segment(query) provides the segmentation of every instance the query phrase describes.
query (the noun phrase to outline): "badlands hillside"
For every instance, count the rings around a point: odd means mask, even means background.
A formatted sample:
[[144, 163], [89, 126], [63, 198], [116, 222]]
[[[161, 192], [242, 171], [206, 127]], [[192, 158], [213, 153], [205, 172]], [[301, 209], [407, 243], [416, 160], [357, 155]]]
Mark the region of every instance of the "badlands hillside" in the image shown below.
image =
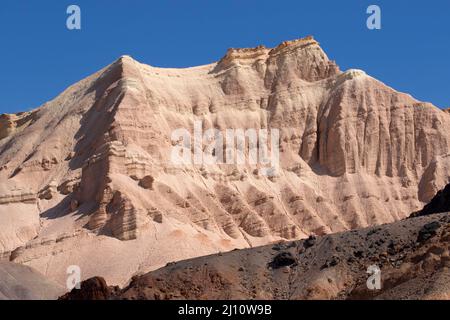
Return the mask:
[[[75, 289], [60, 297], [61, 300], [155, 300], [166, 299], [179, 300], [274, 299], [294, 300], [317, 299], [357, 300], [381, 299], [450, 300], [450, 183], [443, 190], [439, 191], [423, 209], [398, 222], [317, 237], [311, 236], [302, 241], [286, 242], [206, 256], [168, 264], [163, 268], [141, 275], [134, 276], [124, 288], [109, 286], [102, 277], [93, 277], [81, 283], [80, 290]], [[374, 271], [379, 273], [379, 282], [373, 278], [369, 282], [369, 277], [374, 275]]]
[[[101, 275], [111, 285], [125, 285], [133, 275], [151, 271], [174, 261], [242, 248], [264, 245], [282, 240], [293, 240], [395, 222], [418, 210], [447, 184], [450, 171], [449, 142], [450, 134], [450, 114], [395, 90], [359, 70], [340, 71], [312, 37], [285, 42], [274, 48], [230, 49], [218, 63], [184, 69], [164, 69], [145, 65], [125, 56], [100, 71], [70, 87], [55, 99], [30, 112], [0, 115], [0, 258], [32, 267], [64, 286], [69, 265], [81, 266], [83, 279]], [[171, 139], [174, 130], [184, 128], [192, 132], [196, 121], [200, 121], [204, 129], [278, 129], [280, 133], [280, 162], [275, 175], [263, 175], [260, 166], [250, 164], [182, 165], [172, 162], [171, 151], [178, 142]]]

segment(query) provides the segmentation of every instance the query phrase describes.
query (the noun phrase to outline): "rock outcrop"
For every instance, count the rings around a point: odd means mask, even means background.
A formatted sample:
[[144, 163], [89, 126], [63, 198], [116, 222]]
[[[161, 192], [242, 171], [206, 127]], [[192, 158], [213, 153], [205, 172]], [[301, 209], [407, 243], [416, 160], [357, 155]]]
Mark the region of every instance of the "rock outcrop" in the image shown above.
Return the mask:
[[440, 190], [431, 200], [428, 204], [426, 204], [422, 210], [413, 213], [411, 216], [412, 217], [424, 216], [429, 215], [446, 212], [450, 212], [450, 184], [447, 184], [444, 189]]
[[[133, 274], [151, 270], [172, 261], [223, 251], [260, 245], [284, 239], [296, 239], [396, 221], [417, 210], [447, 183], [450, 170], [449, 144], [450, 115], [428, 103], [419, 102], [407, 94], [400, 93], [358, 70], [341, 71], [326, 55], [315, 40], [308, 38], [283, 43], [276, 48], [232, 49], [218, 63], [185, 69], [163, 69], [142, 64], [126, 56], [69, 88], [54, 100], [26, 114], [2, 116], [0, 123], [0, 255], [15, 262], [31, 265], [61, 283], [65, 283], [67, 265], [80, 265], [83, 279], [101, 275], [111, 284], [124, 284]], [[178, 164], [171, 157], [173, 148], [180, 141], [173, 141], [172, 133], [179, 128], [193, 133], [196, 122], [205, 130], [214, 129], [224, 132], [228, 129], [278, 129], [280, 134], [280, 161], [277, 168], [251, 164]], [[198, 146], [191, 146], [193, 153]]]
[[100, 277], [94, 277], [89, 279], [82, 282], [79, 289], [75, 288], [69, 292], [59, 298], [59, 300], [108, 300], [112, 299], [118, 290], [118, 288], [112, 287], [108, 287], [105, 280]]

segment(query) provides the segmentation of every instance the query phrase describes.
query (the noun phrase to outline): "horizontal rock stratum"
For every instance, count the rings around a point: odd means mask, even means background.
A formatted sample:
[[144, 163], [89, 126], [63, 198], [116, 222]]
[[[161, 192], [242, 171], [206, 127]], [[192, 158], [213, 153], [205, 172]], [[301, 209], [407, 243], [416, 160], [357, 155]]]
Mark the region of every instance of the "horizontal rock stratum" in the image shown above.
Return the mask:
[[[447, 184], [450, 171], [449, 143], [450, 133], [450, 114], [395, 90], [359, 70], [342, 71], [331, 61], [312, 37], [285, 42], [274, 48], [232, 49], [217, 63], [185, 69], [167, 69], [148, 66], [125, 56], [98, 72], [70, 87], [55, 99], [30, 112], [0, 116], [0, 257], [31, 266], [61, 284], [65, 284], [67, 266], [81, 266], [83, 280], [96, 275], [104, 277], [108, 284], [123, 285], [135, 274], [150, 271], [169, 262], [217, 252], [266, 244], [283, 239], [297, 239], [396, 221], [421, 208], [437, 191]], [[171, 133], [180, 127], [192, 131], [195, 121], [201, 121], [203, 128], [230, 129], [278, 129], [280, 133], [280, 167], [275, 176], [258, 175], [258, 167], [250, 165], [175, 165], [170, 157], [173, 144]]]

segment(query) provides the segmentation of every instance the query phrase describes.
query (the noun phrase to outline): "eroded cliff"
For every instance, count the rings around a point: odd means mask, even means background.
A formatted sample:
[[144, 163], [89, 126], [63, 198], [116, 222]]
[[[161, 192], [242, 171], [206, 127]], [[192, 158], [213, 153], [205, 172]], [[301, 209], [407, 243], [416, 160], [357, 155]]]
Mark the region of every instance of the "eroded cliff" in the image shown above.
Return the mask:
[[[428, 103], [419, 102], [410, 96], [396, 91], [359, 70], [340, 71], [312, 37], [285, 42], [275, 48], [231, 49], [218, 63], [185, 69], [163, 69], [142, 64], [127, 56], [69, 88], [54, 100], [27, 114], [2, 116], [0, 124], [0, 253], [6, 259], [30, 265], [63, 284], [68, 265], [80, 265], [84, 278], [101, 275], [111, 284], [122, 284], [137, 272], [149, 271], [168, 262], [216, 252], [265, 244], [282, 239], [296, 239], [396, 221], [418, 209], [448, 182], [450, 115]], [[280, 133], [280, 166], [274, 176], [260, 175], [260, 165], [243, 164], [179, 165], [171, 160], [171, 151], [176, 142], [171, 137], [174, 130], [181, 128], [193, 132], [195, 120], [205, 129], [278, 129]]]

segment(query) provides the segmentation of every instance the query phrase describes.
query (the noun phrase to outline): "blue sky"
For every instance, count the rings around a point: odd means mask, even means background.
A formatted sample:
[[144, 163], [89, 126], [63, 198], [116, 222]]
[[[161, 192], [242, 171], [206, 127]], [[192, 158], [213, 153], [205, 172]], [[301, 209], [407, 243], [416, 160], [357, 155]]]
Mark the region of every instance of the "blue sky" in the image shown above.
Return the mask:
[[[450, 1], [364, 0], [269, 1], [263, 0], [113, 0], [32, 1], [26, 0], [1, 0], [0, 5], [0, 113], [30, 110], [55, 97], [67, 87], [117, 59], [120, 55], [127, 54], [144, 63], [164, 67], [185, 67], [210, 63], [221, 58], [229, 47], [275, 46], [281, 42], [312, 34], [320, 43], [331, 59], [336, 60], [342, 69], [359, 68], [398, 90], [410, 93], [418, 99], [431, 102], [440, 107], [450, 107]], [[82, 31], [69, 31], [66, 27], [66, 9], [71, 4], [78, 4], [82, 11]], [[366, 29], [366, 9], [371, 4], [378, 4], [382, 11], [382, 30], [371, 30]]]

